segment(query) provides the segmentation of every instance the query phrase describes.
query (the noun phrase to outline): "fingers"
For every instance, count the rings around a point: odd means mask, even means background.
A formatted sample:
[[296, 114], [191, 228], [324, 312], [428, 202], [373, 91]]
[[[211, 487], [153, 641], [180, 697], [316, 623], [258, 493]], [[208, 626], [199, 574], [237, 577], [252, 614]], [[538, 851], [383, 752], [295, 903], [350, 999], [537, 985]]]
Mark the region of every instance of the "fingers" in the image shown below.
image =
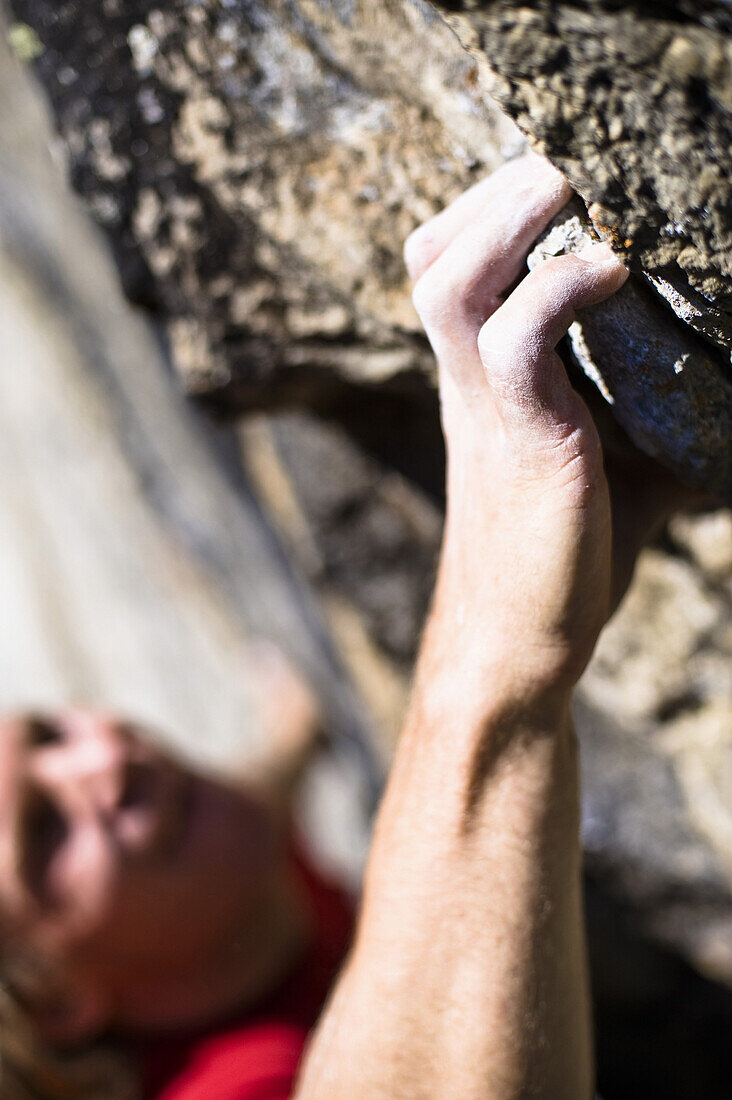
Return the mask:
[[532, 181], [494, 195], [489, 206], [455, 236], [417, 282], [413, 296], [415, 307], [439, 358], [472, 350], [473, 369], [480, 370], [476, 352], [477, 335], [483, 322], [500, 306], [503, 294], [521, 274], [528, 250], [547, 223], [565, 204], [570, 192], [563, 178], [540, 160], [541, 171], [532, 175]]
[[570, 386], [560, 359], [553, 350], [575, 319], [577, 310], [596, 304], [613, 294], [627, 280], [628, 272], [606, 245], [596, 245], [581, 255], [567, 255], [548, 262], [528, 275], [500, 308], [482, 327], [478, 339], [479, 355], [491, 395], [504, 422], [529, 424], [542, 420], [562, 424], [577, 410], [579, 400]]
[[571, 191], [565, 179], [549, 162], [529, 151], [505, 165], [472, 187], [441, 212], [415, 230], [406, 241], [404, 248], [405, 263], [413, 283], [417, 282], [463, 230], [477, 220], [502, 196], [518, 197], [520, 191], [558, 192], [561, 196], [560, 209], [569, 199]]
[[565, 179], [547, 162], [529, 153], [476, 186], [410, 237], [404, 252], [415, 283], [414, 304], [441, 364], [443, 412], [458, 396], [463, 407], [485, 404], [506, 424], [525, 430], [531, 425], [571, 427], [572, 418], [590, 415], [570, 386], [555, 348], [580, 309], [607, 298], [626, 280], [627, 272], [606, 246], [596, 246], [586, 258], [564, 255], [529, 274], [504, 303], [503, 298], [523, 272], [527, 251], [552, 217], [563, 207], [572, 193]]

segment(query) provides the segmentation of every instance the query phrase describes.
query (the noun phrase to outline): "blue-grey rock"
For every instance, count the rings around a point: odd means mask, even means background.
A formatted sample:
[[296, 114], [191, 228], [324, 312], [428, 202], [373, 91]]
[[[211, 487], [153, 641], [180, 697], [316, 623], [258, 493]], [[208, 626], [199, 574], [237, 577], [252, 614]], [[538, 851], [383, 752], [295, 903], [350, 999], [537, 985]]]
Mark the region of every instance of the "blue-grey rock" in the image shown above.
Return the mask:
[[[682, 481], [710, 491], [724, 499], [732, 499], [732, 377], [721, 355], [674, 317], [643, 279], [632, 275], [624, 287], [608, 301], [580, 313], [569, 335], [575, 358], [611, 406], [616, 418], [636, 445], [672, 469]], [[579, 252], [598, 239], [580, 204], [576, 201], [556, 220], [528, 259], [531, 268], [563, 252]]]

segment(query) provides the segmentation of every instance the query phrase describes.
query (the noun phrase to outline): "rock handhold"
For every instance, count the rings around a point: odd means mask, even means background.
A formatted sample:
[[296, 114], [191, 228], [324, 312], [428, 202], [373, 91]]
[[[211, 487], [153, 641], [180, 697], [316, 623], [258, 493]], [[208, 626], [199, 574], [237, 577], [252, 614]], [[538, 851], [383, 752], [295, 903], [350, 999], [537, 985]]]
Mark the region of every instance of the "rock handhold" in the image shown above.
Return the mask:
[[732, 346], [732, 185], [729, 168], [732, 139], [732, 7], [724, 0], [648, 4], [638, 0], [528, 0], [520, 5], [504, 0], [461, 0], [439, 4], [460, 38], [480, 63], [488, 90], [566, 175], [588, 204], [593, 204], [593, 222], [633, 271], [652, 273], [672, 309], [708, 339], [728, 351]]
[[[642, 277], [631, 276], [621, 290], [608, 301], [581, 312], [568, 333], [575, 358], [613, 408], [616, 418], [636, 445], [671, 468], [680, 479], [728, 500], [732, 498], [732, 379], [720, 357], [705, 342], [669, 314]], [[531, 268], [561, 253], [580, 252], [598, 239], [579, 201], [575, 201], [556, 218], [529, 258]]]

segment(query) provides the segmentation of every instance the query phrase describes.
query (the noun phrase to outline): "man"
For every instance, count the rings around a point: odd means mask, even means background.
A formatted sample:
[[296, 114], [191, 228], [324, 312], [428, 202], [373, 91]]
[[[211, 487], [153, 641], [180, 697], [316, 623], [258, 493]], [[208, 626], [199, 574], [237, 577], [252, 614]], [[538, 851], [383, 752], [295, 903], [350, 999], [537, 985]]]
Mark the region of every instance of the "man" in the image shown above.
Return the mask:
[[132, 1097], [189, 1100], [264, 1095], [284, 1100], [289, 1094], [308, 1030], [313, 1026], [345, 950], [352, 927], [351, 903], [306, 862], [293, 835], [287, 800], [293, 777], [316, 738], [320, 723], [311, 693], [286, 660], [270, 648], [252, 650], [269, 712], [270, 748], [279, 759], [253, 783], [223, 782], [172, 759], [145, 730], [100, 712], [72, 707], [54, 714], [8, 716], [0, 720], [0, 1095], [3, 1099], [127, 1100]]

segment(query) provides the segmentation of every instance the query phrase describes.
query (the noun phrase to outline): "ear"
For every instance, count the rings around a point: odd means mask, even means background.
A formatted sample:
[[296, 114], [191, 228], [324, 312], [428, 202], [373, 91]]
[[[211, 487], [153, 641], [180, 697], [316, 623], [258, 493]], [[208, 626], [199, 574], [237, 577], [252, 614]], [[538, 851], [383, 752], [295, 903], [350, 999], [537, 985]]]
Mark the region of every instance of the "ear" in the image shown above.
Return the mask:
[[111, 1020], [111, 1007], [108, 997], [99, 985], [87, 979], [67, 978], [52, 989], [45, 991], [43, 996], [30, 1006], [30, 1015], [43, 1040], [54, 1046], [69, 1046], [91, 1039], [105, 1030]]

